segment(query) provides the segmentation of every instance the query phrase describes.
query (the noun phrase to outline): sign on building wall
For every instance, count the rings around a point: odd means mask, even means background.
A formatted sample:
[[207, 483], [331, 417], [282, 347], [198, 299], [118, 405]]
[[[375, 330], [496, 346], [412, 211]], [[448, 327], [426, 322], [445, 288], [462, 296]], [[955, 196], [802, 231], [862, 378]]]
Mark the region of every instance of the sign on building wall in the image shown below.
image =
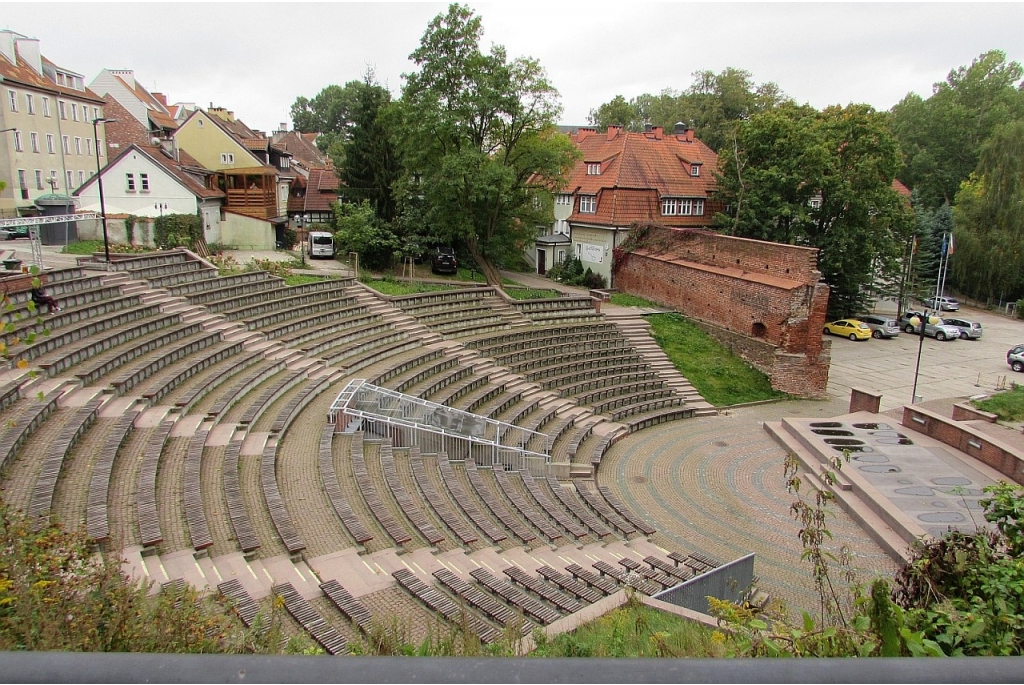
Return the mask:
[[580, 247], [580, 259], [583, 261], [600, 264], [603, 263], [604, 253], [604, 246], [590, 243], [579, 243]]

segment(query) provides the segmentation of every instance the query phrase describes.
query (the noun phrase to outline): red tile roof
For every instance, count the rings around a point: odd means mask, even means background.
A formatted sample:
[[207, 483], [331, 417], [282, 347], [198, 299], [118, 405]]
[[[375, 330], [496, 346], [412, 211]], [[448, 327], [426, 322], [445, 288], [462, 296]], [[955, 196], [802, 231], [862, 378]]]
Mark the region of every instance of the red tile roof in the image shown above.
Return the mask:
[[893, 189], [902, 196], [909, 199], [912, 195], [912, 191], [908, 188], [901, 182], [897, 179], [894, 179], [892, 186]]
[[[103, 104], [103, 100], [87, 87], [84, 91], [59, 85], [37, 72], [20, 57], [13, 63], [4, 56], [0, 54], [0, 80], [7, 81], [42, 90], [96, 103], [97, 105]], [[64, 72], [69, 71], [55, 65], [45, 57], [41, 57], [42, 62]]]
[[337, 190], [339, 186], [339, 181], [333, 170], [326, 168], [315, 168], [310, 170], [303, 211], [330, 211], [333, 203], [337, 201]]
[[[625, 227], [635, 222], [656, 222], [662, 225], [684, 227], [709, 225], [715, 211], [708, 201], [716, 192], [717, 155], [691, 134], [664, 134], [661, 128], [641, 133], [626, 132], [619, 127], [610, 127], [604, 134], [592, 129], [581, 129], [571, 137], [584, 156], [569, 175], [565, 191], [577, 195], [597, 195], [597, 213], [580, 213], [578, 201], [569, 220], [578, 223]], [[662, 197], [697, 198], [706, 200], [703, 216], [661, 216], [661, 201]], [[600, 174], [588, 174], [588, 168], [595, 164], [600, 164]], [[692, 168], [699, 167], [699, 176], [692, 176]]]
[[328, 159], [305, 134], [293, 131], [281, 134], [274, 134], [274, 147], [289, 153], [293, 156], [293, 161], [308, 169], [319, 167], [322, 168], [327, 166]]
[[[205, 176], [213, 173], [201, 167], [198, 162], [183, 151], [179, 151], [179, 159], [175, 160], [166, 153], [158, 146], [131, 144], [123, 150], [105, 166], [102, 173], [106, 173], [107, 168], [114, 164], [122, 157], [134, 150], [142, 154], [163, 168], [189, 191], [201, 199], [214, 199], [226, 197], [222, 190], [208, 188], [191, 175], [196, 174]], [[79, 195], [83, 189], [95, 181], [97, 177], [93, 176], [74, 193]]]

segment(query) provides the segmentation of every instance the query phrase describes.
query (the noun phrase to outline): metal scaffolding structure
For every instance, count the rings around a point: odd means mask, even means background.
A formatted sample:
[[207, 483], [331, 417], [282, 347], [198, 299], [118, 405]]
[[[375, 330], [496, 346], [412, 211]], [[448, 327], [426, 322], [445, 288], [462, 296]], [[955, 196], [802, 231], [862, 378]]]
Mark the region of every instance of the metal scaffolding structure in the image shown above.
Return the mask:
[[329, 408], [328, 419], [337, 432], [363, 431], [365, 436], [390, 439], [395, 447], [418, 446], [423, 453], [446, 453], [451, 460], [473, 459], [477, 465], [485, 467], [497, 466], [515, 470], [527, 470], [538, 475], [546, 475], [549, 454], [526, 449], [529, 442], [539, 436], [541, 444], [547, 445], [547, 435], [487, 417], [474, 414], [370, 384], [363, 379], [355, 379], [347, 384]]

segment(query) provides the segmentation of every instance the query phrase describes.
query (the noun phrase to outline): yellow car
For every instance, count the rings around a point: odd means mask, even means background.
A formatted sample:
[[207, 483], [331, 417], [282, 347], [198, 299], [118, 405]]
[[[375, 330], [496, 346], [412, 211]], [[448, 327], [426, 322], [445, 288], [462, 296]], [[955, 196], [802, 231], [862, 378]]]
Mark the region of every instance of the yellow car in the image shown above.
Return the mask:
[[855, 319], [848, 319], [831, 322], [825, 325], [823, 333], [846, 337], [852, 340], [868, 340], [871, 336], [872, 332], [867, 324]]

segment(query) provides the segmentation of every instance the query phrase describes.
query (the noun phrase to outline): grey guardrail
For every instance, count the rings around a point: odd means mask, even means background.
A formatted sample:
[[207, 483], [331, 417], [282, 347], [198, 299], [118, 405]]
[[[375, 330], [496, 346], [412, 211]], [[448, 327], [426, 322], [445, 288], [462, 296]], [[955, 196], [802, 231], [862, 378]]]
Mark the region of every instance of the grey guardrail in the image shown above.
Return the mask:
[[861, 683], [1018, 683], [1024, 670], [1024, 657], [968, 658], [728, 659], [458, 658], [192, 655], [39, 652], [0, 652], [4, 682], [16, 683], [80, 682], [233, 683], [500, 683], [667, 683], [749, 683]]

